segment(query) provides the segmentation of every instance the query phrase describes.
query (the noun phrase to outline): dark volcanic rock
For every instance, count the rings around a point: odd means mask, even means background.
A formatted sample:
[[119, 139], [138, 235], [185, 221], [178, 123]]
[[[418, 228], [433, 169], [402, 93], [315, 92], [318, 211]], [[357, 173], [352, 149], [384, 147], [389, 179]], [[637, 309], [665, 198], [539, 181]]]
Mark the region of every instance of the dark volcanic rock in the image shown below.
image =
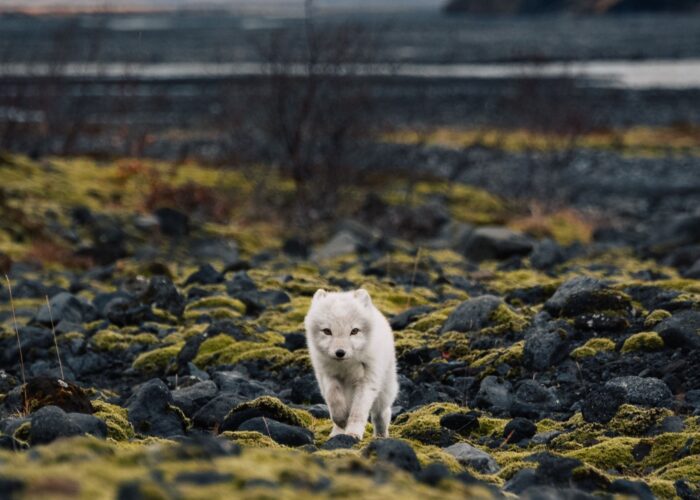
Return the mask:
[[212, 378], [222, 392], [233, 393], [237, 394], [242, 399], [254, 399], [263, 395], [269, 395], [272, 393], [268, 387], [262, 383], [256, 380], [252, 380], [245, 374], [235, 371], [218, 371], [213, 374]]
[[476, 412], [456, 412], [443, 415], [440, 419], [440, 424], [441, 426], [463, 435], [469, 435], [469, 433], [479, 427], [479, 421]]
[[210, 264], [204, 264], [195, 272], [188, 277], [185, 283], [185, 285], [193, 284], [194, 283], [206, 285], [215, 284], [224, 282], [224, 276], [220, 273]]
[[50, 306], [50, 312], [48, 306], [44, 305], [37, 314], [35, 318], [36, 322], [50, 327], [53, 317], [53, 325], [57, 324], [61, 321], [65, 320], [74, 323], [83, 323], [83, 311], [86, 306], [75, 296], [67, 292], [62, 292], [55, 296], [49, 300]]
[[161, 309], [163, 309], [180, 318], [185, 310], [185, 298], [179, 292], [170, 279], [164, 276], [153, 276], [149, 282], [148, 288], [141, 299], [144, 303], [152, 304]]
[[184, 434], [185, 426], [180, 414], [173, 410], [174, 403], [171, 393], [163, 382], [159, 379], [152, 379], [137, 388], [126, 404], [129, 420], [137, 433], [166, 437]]
[[482, 380], [479, 390], [476, 396], [476, 403], [479, 407], [488, 409], [493, 412], [499, 414], [509, 413], [512, 403], [511, 384], [507, 381], [500, 382], [497, 377], [490, 375]]
[[314, 437], [312, 432], [303, 428], [283, 423], [267, 417], [256, 417], [243, 422], [238, 429], [244, 431], [255, 431], [270, 437], [275, 441], [283, 445], [296, 447], [309, 444], [313, 444]]
[[229, 412], [236, 406], [247, 399], [234, 392], [222, 392], [202, 407], [194, 414], [192, 418], [194, 426], [201, 429], [212, 429], [219, 425]]
[[517, 417], [506, 424], [503, 434], [503, 437], [507, 439], [509, 443], [517, 443], [524, 439], [529, 439], [533, 437], [537, 430], [535, 424], [531, 421], [525, 418]]
[[359, 441], [356, 437], [345, 434], [339, 434], [327, 440], [321, 447], [322, 450], [349, 449], [359, 442]]
[[700, 311], [688, 310], [678, 312], [671, 317], [665, 319], [655, 326], [654, 330], [658, 332], [667, 347], [673, 348], [696, 349], [700, 349]]
[[451, 313], [445, 322], [441, 330], [442, 333], [453, 331], [465, 332], [478, 330], [487, 326], [491, 323], [490, 319], [493, 312], [504, 302], [499, 298], [492, 295], [484, 295], [463, 302]]
[[616, 493], [633, 496], [639, 500], [654, 500], [656, 497], [646, 483], [639, 481], [633, 481], [625, 479], [618, 479], [613, 481], [609, 490], [612, 493]]
[[464, 442], [460, 442], [446, 448], [445, 451], [455, 457], [459, 463], [465, 466], [473, 468], [481, 473], [492, 474], [498, 472], [500, 468], [494, 458], [487, 453]]
[[104, 421], [99, 419], [95, 416], [82, 413], [69, 413], [68, 418], [80, 428], [82, 434], [88, 434], [103, 439], [107, 437], [107, 427]]
[[661, 379], [650, 377], [627, 376], [614, 378], [606, 383], [606, 387], [618, 387], [625, 391], [625, 400], [629, 403], [650, 406], [665, 406], [671, 403], [672, 393], [666, 384]]
[[421, 467], [415, 452], [411, 446], [406, 442], [402, 440], [389, 438], [374, 439], [363, 451], [363, 455], [366, 457], [376, 456], [377, 460], [388, 462], [403, 470], [414, 473], [419, 471]]
[[546, 387], [535, 380], [528, 379], [521, 382], [517, 385], [511, 409], [511, 413], [516, 416], [539, 419], [559, 409], [561, 404], [554, 390]]
[[55, 406], [45, 406], [32, 414], [31, 418], [30, 441], [32, 445], [46, 444], [51, 442], [58, 438], [79, 435], [82, 433], [81, 427], [70, 419], [68, 415], [61, 409]]
[[477, 228], [466, 234], [462, 240], [457, 245], [456, 249], [462, 253], [466, 258], [476, 261], [480, 261], [492, 259], [506, 259], [515, 256], [525, 256], [533, 249], [533, 243], [531, 239], [522, 234], [503, 227], [493, 226], [485, 226]]
[[569, 280], [560, 286], [555, 293], [544, 305], [545, 310], [554, 315], [562, 315], [570, 317], [588, 313], [594, 313], [602, 311], [628, 311], [631, 307], [629, 299], [620, 293], [610, 289], [602, 282], [587, 276], [579, 276]]
[[587, 422], [607, 424], [615, 415], [620, 406], [626, 401], [626, 391], [621, 387], [614, 385], [600, 386], [591, 390], [583, 402], [581, 407], [583, 419]]
[[558, 331], [554, 331], [540, 330], [536, 329], [527, 335], [523, 351], [523, 364], [527, 367], [534, 370], [547, 370], [558, 360], [566, 354], [565, 345]]
[[530, 261], [533, 267], [542, 270], [553, 268], [552, 267], [565, 261], [565, 255], [563, 250], [559, 244], [550, 239], [546, 239], [536, 244], [530, 256]]
[[192, 417], [199, 409], [216, 396], [218, 389], [216, 384], [210, 380], [206, 380], [187, 387], [172, 391], [173, 403], [180, 408], [188, 417]]
[[189, 218], [186, 214], [174, 209], [165, 207], [155, 210], [154, 214], [157, 218], [159, 222], [161, 232], [166, 235], [172, 237], [181, 237], [187, 235], [189, 232]]

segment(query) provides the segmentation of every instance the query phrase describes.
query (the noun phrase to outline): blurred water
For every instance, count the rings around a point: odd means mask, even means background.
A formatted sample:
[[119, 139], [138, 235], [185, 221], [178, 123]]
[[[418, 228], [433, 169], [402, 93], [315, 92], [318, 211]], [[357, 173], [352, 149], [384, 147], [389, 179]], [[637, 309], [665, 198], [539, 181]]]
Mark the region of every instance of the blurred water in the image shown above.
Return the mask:
[[[368, 66], [350, 65], [335, 69], [339, 74], [356, 77], [400, 77], [433, 79], [516, 78], [574, 78], [585, 84], [613, 88], [646, 89], [681, 89], [700, 88], [700, 58], [677, 60], [611, 61], [594, 61], [563, 63], [453, 64], [409, 64], [401, 65], [379, 64]], [[113, 62], [109, 63], [70, 63], [58, 66], [44, 63], [13, 63], [0, 65], [0, 77], [67, 77], [97, 79], [169, 80], [188, 79], [213, 79], [263, 75], [268, 70], [264, 64], [252, 62], [226, 63], [179, 62], [146, 64]], [[294, 65], [287, 68], [289, 74], [304, 75], [309, 71], [302, 65]]]

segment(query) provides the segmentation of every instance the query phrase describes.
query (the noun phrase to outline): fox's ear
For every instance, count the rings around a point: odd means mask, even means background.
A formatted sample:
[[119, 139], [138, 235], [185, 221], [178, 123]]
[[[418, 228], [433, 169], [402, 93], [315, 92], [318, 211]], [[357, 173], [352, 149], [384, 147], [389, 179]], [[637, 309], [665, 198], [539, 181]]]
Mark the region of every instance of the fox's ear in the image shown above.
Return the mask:
[[315, 293], [313, 297], [314, 302], [315, 301], [323, 298], [327, 296], [327, 291], [323, 289], [318, 289]]
[[353, 294], [356, 299], [365, 306], [370, 306], [372, 303], [371, 298], [367, 290], [361, 288], [356, 290], [355, 290]]

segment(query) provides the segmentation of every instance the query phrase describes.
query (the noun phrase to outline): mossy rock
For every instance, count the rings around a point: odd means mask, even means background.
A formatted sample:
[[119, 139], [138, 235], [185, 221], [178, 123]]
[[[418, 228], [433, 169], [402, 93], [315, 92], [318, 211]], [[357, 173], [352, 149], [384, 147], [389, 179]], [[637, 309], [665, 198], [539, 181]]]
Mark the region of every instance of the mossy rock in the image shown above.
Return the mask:
[[614, 352], [616, 344], [612, 340], [605, 338], [593, 338], [588, 340], [585, 344], [571, 351], [570, 356], [575, 359], [581, 359], [594, 356], [601, 352]]
[[643, 408], [628, 404], [623, 404], [609, 423], [608, 427], [620, 434], [626, 436], [643, 436], [653, 427], [659, 425], [664, 418], [673, 415], [673, 412], [664, 408]]
[[293, 361], [298, 361], [303, 353], [297, 352], [293, 353], [280, 345], [276, 345], [274, 341], [282, 341], [283, 337], [272, 335], [266, 336], [267, 342], [238, 341], [224, 334], [221, 334], [206, 340], [201, 344], [193, 362], [196, 366], [203, 368], [214, 366], [235, 364], [241, 361], [255, 359], [263, 359], [268, 361], [274, 366], [280, 366]]
[[222, 295], [213, 295], [215, 296], [204, 297], [191, 302], [186, 306], [186, 312], [188, 311], [214, 309], [224, 309], [229, 310], [235, 313], [234, 316], [240, 316], [246, 314], [246, 307], [244, 303], [237, 299]]
[[143, 373], [163, 373], [170, 364], [174, 362], [178, 355], [184, 344], [180, 343], [156, 349], [139, 354], [133, 362], [132, 367], [136, 370]]
[[227, 431], [236, 431], [240, 425], [247, 420], [258, 417], [265, 417], [290, 425], [306, 428], [310, 428], [314, 421], [314, 417], [306, 411], [297, 409], [293, 409], [289, 407], [276, 398], [269, 396], [262, 396], [254, 400], [245, 402], [238, 405], [229, 412], [225, 418], [222, 426], [222, 430]]
[[679, 433], [667, 433], [661, 434], [652, 438], [644, 439], [640, 442], [650, 446], [650, 450], [643, 460], [644, 466], [650, 467], [657, 469], [672, 463], [678, 459], [679, 452], [683, 451], [695, 456], [700, 460], [700, 432], [681, 432]]
[[125, 441], [134, 437], [134, 429], [128, 419], [128, 410], [119, 406], [111, 404], [101, 400], [93, 400], [92, 404], [95, 411], [94, 416], [104, 421], [107, 426], [108, 437], [117, 441]]
[[429, 445], [438, 445], [445, 447], [455, 443], [460, 439], [457, 433], [449, 429], [443, 428], [440, 424], [440, 419], [443, 415], [460, 411], [460, 407], [455, 404], [449, 403], [431, 403], [415, 411], [403, 414], [396, 418], [391, 433], [397, 437], [420, 442]]
[[603, 470], [613, 469], [622, 472], [632, 468], [635, 461], [632, 454], [632, 450], [639, 440], [635, 438], [627, 437], [606, 438], [601, 442], [586, 448], [569, 452], [565, 454], [565, 456], [578, 459], [587, 464]]
[[91, 337], [90, 342], [98, 349], [103, 351], [120, 350], [124, 350], [128, 348], [133, 344], [153, 345], [159, 343], [158, 339], [154, 334], [148, 333], [142, 333], [134, 335], [110, 330], [101, 330]]
[[89, 414], [93, 413], [93, 407], [86, 391], [74, 383], [65, 381], [57, 378], [45, 377], [35, 377], [28, 380], [24, 386], [22, 392], [22, 408], [29, 413], [33, 412], [45, 406], [56, 406], [67, 412], [72, 412], [85, 413]]
[[627, 353], [641, 351], [656, 351], [664, 348], [664, 342], [660, 335], [656, 332], [641, 332], [628, 337], [625, 341], [620, 352]]
[[271, 438], [256, 431], [225, 431], [219, 435], [243, 447], [258, 448], [282, 448], [282, 446]]
[[669, 318], [673, 315], [670, 312], [662, 309], [657, 309], [648, 314], [644, 322], [644, 326], [647, 328], [652, 328], [665, 319]]

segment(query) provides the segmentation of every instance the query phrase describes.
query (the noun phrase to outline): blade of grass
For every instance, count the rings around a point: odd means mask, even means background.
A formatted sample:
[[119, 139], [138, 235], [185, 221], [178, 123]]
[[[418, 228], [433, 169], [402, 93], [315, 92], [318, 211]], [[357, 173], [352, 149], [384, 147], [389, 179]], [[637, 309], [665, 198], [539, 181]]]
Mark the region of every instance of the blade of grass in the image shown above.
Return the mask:
[[28, 402], [26, 390], [26, 377], [23, 357], [21, 341], [18, 328], [14, 304], [11, 283], [9, 277], [5, 273], [5, 277], [8, 289], [13, 320], [14, 330], [15, 330], [18, 347], [20, 364], [23, 385], [25, 413], [28, 413]]
[[56, 350], [57, 357], [61, 375], [61, 380], [65, 380], [63, 368], [58, 345], [54, 322], [53, 320], [52, 311], [48, 295], [45, 296], [45, 297], [49, 313], [51, 324], [54, 343]]

